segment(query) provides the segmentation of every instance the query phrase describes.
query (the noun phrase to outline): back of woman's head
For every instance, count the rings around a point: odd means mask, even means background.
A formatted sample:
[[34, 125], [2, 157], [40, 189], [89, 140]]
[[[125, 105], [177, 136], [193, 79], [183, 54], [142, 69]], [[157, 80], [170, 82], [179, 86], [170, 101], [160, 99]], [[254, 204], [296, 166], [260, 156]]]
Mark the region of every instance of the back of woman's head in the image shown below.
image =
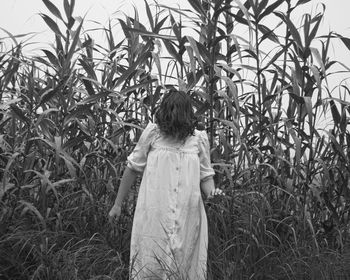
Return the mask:
[[196, 120], [193, 109], [190, 96], [184, 92], [172, 89], [165, 94], [159, 108], [156, 113], [155, 120], [161, 132], [168, 136], [181, 140], [185, 139], [188, 135], [193, 135], [196, 123]]

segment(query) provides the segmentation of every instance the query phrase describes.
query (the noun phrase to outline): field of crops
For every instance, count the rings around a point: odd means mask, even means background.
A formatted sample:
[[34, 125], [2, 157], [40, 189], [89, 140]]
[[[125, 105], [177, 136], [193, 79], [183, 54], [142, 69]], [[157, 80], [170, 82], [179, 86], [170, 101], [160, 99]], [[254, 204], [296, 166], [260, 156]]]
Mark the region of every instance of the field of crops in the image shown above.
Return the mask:
[[[111, 19], [111, 23], [100, 30], [107, 38], [106, 45], [96, 45], [93, 36], [83, 29], [84, 23], [74, 9], [75, 0], [62, 0], [64, 9], [60, 11], [50, 0], [42, 0], [48, 11], [40, 15], [55, 37], [52, 46], [38, 51], [39, 55], [26, 56], [22, 50], [29, 42], [25, 36], [5, 33], [0, 42], [0, 279], [128, 279], [130, 235], [138, 185], [134, 187], [125, 205], [118, 225], [108, 224], [107, 214], [114, 201], [127, 156], [133, 148], [143, 128], [153, 117], [163, 93], [173, 87], [186, 91], [192, 98], [201, 127], [208, 132], [216, 185], [225, 191], [226, 197], [206, 204], [209, 223], [209, 243], [208, 280], [279, 279], [299, 279], [336, 280], [350, 279], [349, 215], [350, 211], [350, 92], [349, 79], [339, 79], [336, 85], [330, 86], [328, 79], [337, 80], [339, 74], [350, 74], [350, 66], [329, 56], [333, 41], [339, 40], [350, 50], [350, 39], [333, 31], [321, 35], [319, 30], [324, 14], [323, 6], [312, 13], [304, 13], [296, 23], [293, 19], [296, 11], [300, 12], [307, 0], [240, 1], [234, 0], [188, 0], [193, 10], [173, 9], [147, 0], [134, 10], [134, 15]], [[147, 22], [140, 22], [138, 9], [146, 10]]]

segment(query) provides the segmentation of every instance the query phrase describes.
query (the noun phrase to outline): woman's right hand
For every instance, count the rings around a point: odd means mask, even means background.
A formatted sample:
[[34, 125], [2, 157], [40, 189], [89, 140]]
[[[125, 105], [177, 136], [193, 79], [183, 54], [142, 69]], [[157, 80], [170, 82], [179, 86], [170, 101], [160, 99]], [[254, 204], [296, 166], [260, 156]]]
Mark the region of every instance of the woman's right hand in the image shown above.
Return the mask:
[[121, 214], [121, 206], [115, 204], [111, 209], [109, 212], [108, 217], [110, 223], [112, 224], [117, 221], [118, 221], [119, 218]]
[[217, 188], [213, 189], [212, 189], [207, 199], [211, 199], [216, 197], [225, 196], [225, 194], [221, 189]]

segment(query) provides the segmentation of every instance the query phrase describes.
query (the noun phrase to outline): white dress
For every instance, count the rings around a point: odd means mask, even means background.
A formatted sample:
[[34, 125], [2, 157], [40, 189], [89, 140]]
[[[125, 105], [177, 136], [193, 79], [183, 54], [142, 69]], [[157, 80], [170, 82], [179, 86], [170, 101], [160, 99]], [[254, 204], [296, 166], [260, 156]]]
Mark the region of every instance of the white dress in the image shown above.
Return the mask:
[[131, 240], [130, 259], [130, 279], [161, 279], [202, 280], [206, 279], [206, 274], [208, 239], [207, 219], [201, 194], [200, 181], [212, 177], [214, 172], [210, 164], [209, 144], [206, 132], [195, 130], [194, 134], [181, 143], [161, 134], [156, 124], [149, 123], [143, 132], [135, 148], [128, 158], [128, 167], [139, 172], [143, 172], [134, 218]]

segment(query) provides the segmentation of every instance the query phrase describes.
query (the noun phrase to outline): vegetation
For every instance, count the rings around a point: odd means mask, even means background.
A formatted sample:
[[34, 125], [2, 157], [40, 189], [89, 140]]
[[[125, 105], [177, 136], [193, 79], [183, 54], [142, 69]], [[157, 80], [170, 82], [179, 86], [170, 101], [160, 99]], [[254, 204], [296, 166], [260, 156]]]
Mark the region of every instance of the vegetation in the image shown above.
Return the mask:
[[210, 139], [216, 184], [225, 190], [227, 198], [206, 204], [210, 224], [209, 279], [350, 279], [349, 223], [350, 199], [350, 134], [348, 126], [350, 112], [349, 101], [350, 88], [347, 81], [341, 81], [332, 89], [327, 80], [341, 72], [349, 73], [349, 66], [328, 56], [333, 40], [341, 40], [350, 50], [350, 39], [335, 32], [319, 34], [325, 7], [321, 5], [316, 15], [305, 13], [296, 23], [295, 18], [308, 0], [241, 1], [235, 0], [188, 0], [193, 10], [176, 9], [144, 1], [148, 23], [141, 23], [136, 7], [133, 17], [126, 16], [100, 29], [107, 38], [106, 46], [96, 45], [88, 32], [83, 32], [83, 21], [76, 18], [73, 0], [63, 0], [64, 12], [48, 0], [43, 1], [51, 15], [41, 14], [42, 18], [55, 35], [54, 47], [42, 50], [41, 55], [29, 57], [21, 53], [26, 42], [17, 42], [22, 37], [9, 34], [1, 39], [0, 70], [0, 160], [1, 166], [0, 209], [0, 279], [128, 279], [129, 243], [137, 186], [130, 196], [118, 226], [108, 225], [107, 214], [114, 200], [126, 158], [132, 149], [143, 126], [152, 119], [159, 100], [166, 88], [176, 87], [191, 93], [202, 127], [207, 129]]

